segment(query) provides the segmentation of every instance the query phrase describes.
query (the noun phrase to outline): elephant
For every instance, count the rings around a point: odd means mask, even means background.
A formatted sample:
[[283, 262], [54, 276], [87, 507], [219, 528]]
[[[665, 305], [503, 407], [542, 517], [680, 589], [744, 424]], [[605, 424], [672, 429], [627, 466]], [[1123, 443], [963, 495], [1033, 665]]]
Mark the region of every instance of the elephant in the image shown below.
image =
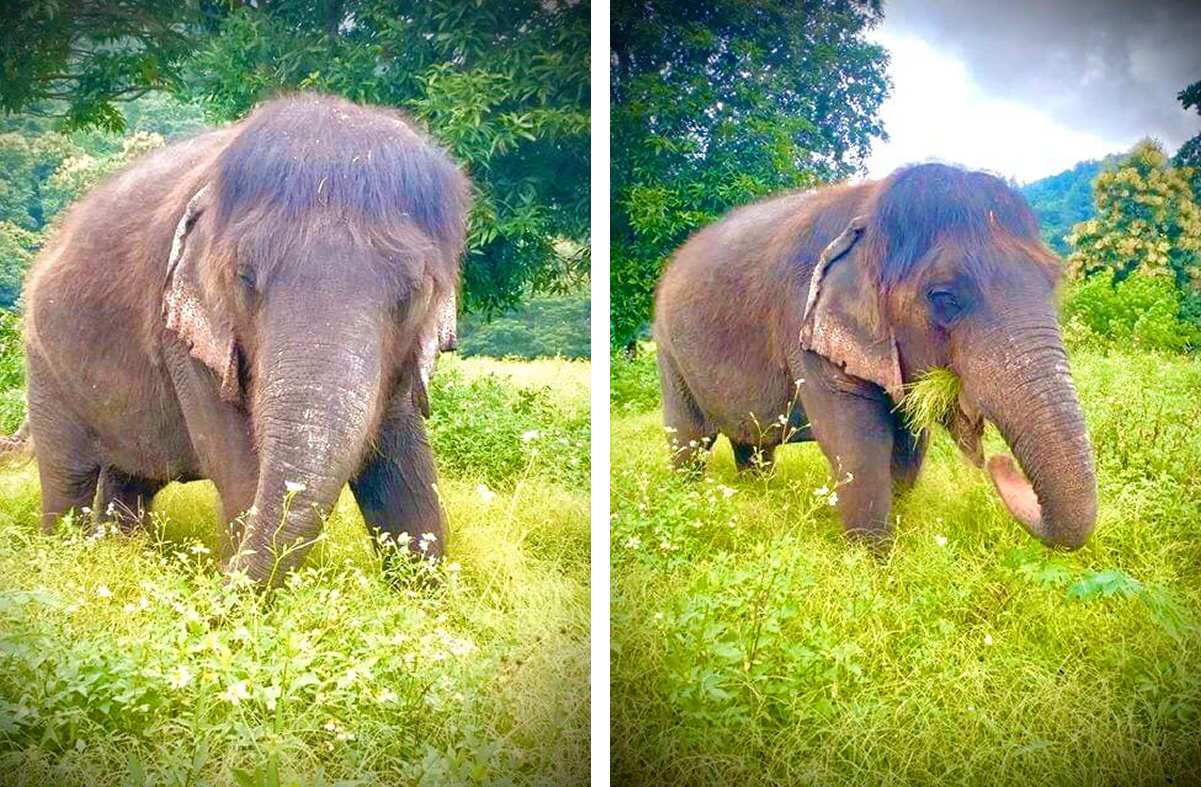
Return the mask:
[[[948, 368], [960, 379], [959, 401], [943, 421], [963, 453], [978, 467], [986, 467], [1003, 502], [1028, 532], [1048, 546], [1074, 550], [1084, 545], [1096, 525], [1097, 493], [1093, 456], [1058, 325], [1055, 297], [1063, 265], [1041, 242], [1037, 219], [1021, 195], [992, 175], [934, 163], [903, 167], [883, 179], [773, 196], [735, 210], [696, 233], [672, 256], [656, 288], [653, 324], [666, 428], [676, 446], [675, 464], [696, 469], [702, 452], [721, 433], [729, 437], [739, 469], [753, 466], [784, 442], [817, 441], [839, 482], [836, 506], [846, 534], [884, 553], [892, 546], [892, 495], [914, 484], [928, 446], [928, 431], [911, 429], [898, 409], [908, 385], [936, 366]], [[986, 420], [996, 425], [1025, 474], [1003, 453], [985, 460], [981, 434]]]
[[471, 184], [459, 165], [414, 122], [400, 113], [315, 93], [298, 93], [266, 101], [239, 123], [179, 141], [140, 159], [75, 205], [32, 270], [25, 296], [28, 430], [42, 485], [42, 527], [50, 531], [67, 511], [109, 512], [129, 530], [164, 484], [210, 478], [218, 491], [226, 524], [227, 572], [242, 572], [260, 586], [276, 586], [302, 559], [348, 481], [368, 525], [383, 535], [433, 536], [429, 554], [441, 555], [445, 526], [424, 419], [429, 407], [427, 386], [437, 354], [454, 346], [458, 286]]

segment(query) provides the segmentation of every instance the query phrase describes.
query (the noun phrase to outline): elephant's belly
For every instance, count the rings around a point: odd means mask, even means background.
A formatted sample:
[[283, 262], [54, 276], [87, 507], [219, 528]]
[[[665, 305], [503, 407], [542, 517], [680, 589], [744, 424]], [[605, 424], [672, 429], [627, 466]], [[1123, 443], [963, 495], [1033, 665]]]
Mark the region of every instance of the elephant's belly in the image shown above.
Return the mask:
[[72, 408], [95, 436], [97, 453], [104, 465], [115, 467], [130, 475], [161, 480], [171, 480], [198, 474], [197, 462], [182, 414], [168, 381], [143, 374], [136, 385], [85, 386], [77, 390], [73, 396]]
[[115, 467], [130, 475], [166, 481], [195, 479], [201, 476], [190, 444], [182, 431], [168, 428], [152, 429], [136, 435], [106, 434], [98, 438], [99, 453], [105, 465]]
[[803, 413], [798, 402], [794, 402], [788, 395], [789, 386], [782, 381], [778, 386], [765, 387], [755, 390], [756, 396], [734, 396], [714, 406], [713, 421], [719, 431], [734, 441], [748, 444], [775, 445], [785, 442], [797, 442], [812, 439]]

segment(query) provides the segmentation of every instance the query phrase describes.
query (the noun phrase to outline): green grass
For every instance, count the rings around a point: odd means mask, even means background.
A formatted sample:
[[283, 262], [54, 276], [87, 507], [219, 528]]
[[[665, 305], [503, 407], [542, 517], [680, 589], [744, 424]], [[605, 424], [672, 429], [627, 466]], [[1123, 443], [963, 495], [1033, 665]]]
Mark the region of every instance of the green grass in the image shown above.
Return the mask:
[[430, 429], [442, 475], [440, 486], [450, 525], [447, 560], [384, 579], [353, 499], [345, 491], [314, 554], [269, 605], [226, 588], [210, 557], [216, 550], [217, 499], [210, 483], [169, 486], [156, 498], [151, 528], [132, 537], [88, 534], [65, 523], [53, 537], [37, 533], [38, 488], [32, 464], [0, 474], [0, 783], [26, 785], [226, 785], [585, 784], [589, 773], [589, 532], [587, 363], [559, 361], [516, 362], [447, 358], [436, 375]]
[[612, 444], [612, 783], [681, 785], [844, 784], [1112, 785], [1201, 783], [1201, 431], [1201, 361], [1178, 355], [1081, 352], [1073, 354], [1073, 371], [1097, 455], [1101, 505], [1097, 531], [1077, 554], [1054, 553], [1037, 544], [1008, 516], [985, 475], [962, 459], [946, 432], [939, 429], [918, 485], [897, 504], [896, 547], [882, 563], [844, 540], [830, 501], [836, 484], [816, 444], [786, 446], [772, 475], [736, 475], [729, 443], [720, 439], [702, 481], [672, 472], [658, 404], [645, 405], [654, 384], [652, 352], [616, 370]]
[[936, 366], [907, 386], [900, 407], [910, 428], [914, 431], [931, 430], [945, 422], [947, 418], [956, 408], [962, 384], [957, 375], [949, 369]]

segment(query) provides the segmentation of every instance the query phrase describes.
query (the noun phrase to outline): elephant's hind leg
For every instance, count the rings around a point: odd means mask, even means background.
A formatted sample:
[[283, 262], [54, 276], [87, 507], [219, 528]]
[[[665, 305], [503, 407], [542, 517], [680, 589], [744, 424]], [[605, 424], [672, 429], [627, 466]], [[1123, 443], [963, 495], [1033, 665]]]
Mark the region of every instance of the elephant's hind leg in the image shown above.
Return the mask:
[[41, 412], [31, 406], [31, 431], [34, 441], [42, 493], [42, 507], [41, 528], [46, 534], [53, 531], [60, 517], [74, 510], [79, 517], [94, 502], [100, 465], [92, 439], [85, 427], [61, 416]]
[[110, 517], [117, 521], [122, 530], [127, 533], [131, 532], [135, 526], [141, 524], [146, 513], [149, 509], [154, 496], [165, 486], [165, 482], [128, 475], [112, 467], [105, 467], [99, 475], [95, 509], [98, 517], [105, 518]]
[[673, 465], [679, 470], [699, 473], [703, 468], [704, 458], [716, 439], [717, 431], [709, 425], [682, 377], [668, 354], [661, 349], [658, 353], [658, 364], [662, 396], [664, 422], [671, 451]]

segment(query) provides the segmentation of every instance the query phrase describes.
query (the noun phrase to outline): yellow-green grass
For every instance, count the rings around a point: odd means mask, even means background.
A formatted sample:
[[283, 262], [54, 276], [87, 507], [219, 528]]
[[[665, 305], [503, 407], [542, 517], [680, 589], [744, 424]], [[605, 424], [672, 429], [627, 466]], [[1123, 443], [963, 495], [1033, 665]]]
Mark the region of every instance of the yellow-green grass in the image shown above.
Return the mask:
[[[612, 423], [612, 763], [614, 784], [716, 785], [805, 784], [979, 784], [1062, 785], [1201, 784], [1201, 432], [1201, 360], [1176, 355], [1075, 352], [1072, 366], [1097, 456], [1101, 512], [1093, 540], [1079, 553], [1054, 553], [1037, 544], [1008, 516], [985, 475], [962, 459], [944, 431], [938, 430], [919, 483], [895, 505], [896, 545], [883, 562], [843, 540], [831, 502], [838, 490], [825, 460], [814, 443], [784, 447], [773, 473], [737, 475], [728, 443], [720, 438], [701, 481], [673, 472], [658, 409], [617, 407]], [[638, 401], [637, 382], [655, 379], [643, 369], [618, 364], [614, 387]], [[634, 364], [653, 365], [652, 352]]]
[[936, 367], [926, 372], [914, 382], [905, 386], [904, 396], [900, 404], [900, 408], [913, 432], [932, 429], [947, 422], [947, 419], [957, 406], [962, 385], [958, 376], [948, 368]]
[[[569, 428], [587, 409], [587, 362], [521, 362], [448, 359], [438, 373], [450, 412], [435, 395], [432, 429], [451, 430], [456, 419], [467, 418], [475, 382], [509, 408], [490, 413], [497, 433], [520, 428], [521, 463], [441, 475], [440, 487], [450, 526], [447, 560], [385, 577], [348, 489], [327, 523], [326, 534], [302, 570], [267, 603], [226, 587], [212, 562], [218, 522], [215, 491], [208, 482], [170, 486], [157, 497], [149, 528], [134, 536], [88, 534], [66, 523], [52, 537], [37, 533], [38, 485], [32, 463], [0, 474], [0, 783], [37, 785], [514, 784], [584, 784], [588, 780], [589, 669], [589, 491], [586, 485], [563, 483], [540, 454], [579, 453], [579, 436]], [[524, 407], [535, 394], [559, 403], [539, 406], [536, 421]], [[571, 446], [541, 445], [547, 434], [572, 438]], [[544, 433], [530, 437], [531, 422]]]

